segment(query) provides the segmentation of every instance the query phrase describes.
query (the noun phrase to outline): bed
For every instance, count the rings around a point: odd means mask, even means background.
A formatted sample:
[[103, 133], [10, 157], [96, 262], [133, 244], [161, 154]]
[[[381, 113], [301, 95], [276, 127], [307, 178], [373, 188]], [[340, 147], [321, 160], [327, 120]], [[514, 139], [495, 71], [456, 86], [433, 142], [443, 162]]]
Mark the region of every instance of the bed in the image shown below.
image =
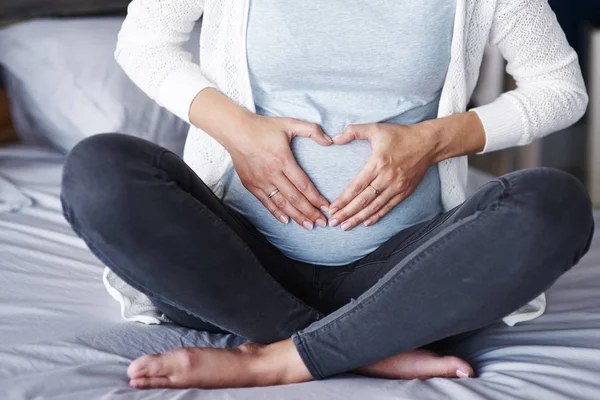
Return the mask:
[[[105, 292], [101, 279], [103, 266], [74, 234], [62, 216], [59, 198], [61, 169], [64, 156], [54, 151], [19, 145], [0, 147], [0, 399], [258, 399], [269, 400], [292, 399], [536, 399], [584, 399], [597, 400], [600, 396], [600, 261], [600, 240], [596, 240], [589, 254], [548, 292], [548, 312], [539, 319], [510, 328], [502, 324], [489, 327], [453, 350], [471, 362], [479, 373], [479, 378], [467, 380], [432, 379], [427, 381], [395, 381], [345, 375], [322, 381], [280, 387], [206, 391], [205, 389], [140, 391], [129, 388], [125, 370], [131, 360], [145, 353], [163, 352], [178, 346], [237, 346], [243, 341], [232, 335], [203, 333], [171, 325], [149, 326], [121, 320], [117, 303]], [[473, 188], [488, 180], [484, 175], [472, 171], [470, 181]]]

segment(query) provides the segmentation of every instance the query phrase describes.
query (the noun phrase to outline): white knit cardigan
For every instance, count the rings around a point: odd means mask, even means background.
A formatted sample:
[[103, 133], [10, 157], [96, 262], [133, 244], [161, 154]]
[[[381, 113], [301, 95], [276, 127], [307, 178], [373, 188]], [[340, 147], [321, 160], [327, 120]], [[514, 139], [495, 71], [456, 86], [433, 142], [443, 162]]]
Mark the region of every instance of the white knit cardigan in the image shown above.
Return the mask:
[[[585, 112], [588, 100], [576, 53], [568, 44], [566, 38], [546, 0], [458, 0], [451, 50], [451, 60], [439, 103], [438, 118], [464, 112], [478, 79], [480, 66], [486, 43], [497, 46], [508, 63], [507, 70], [516, 80], [517, 89], [503, 94], [492, 103], [473, 109], [479, 116], [487, 133], [484, 153], [529, 143], [535, 139], [575, 123]], [[190, 105], [197, 94], [204, 88], [211, 87], [218, 89], [239, 105], [255, 112], [247, 64], [246, 45], [249, 0], [133, 0], [129, 7], [128, 14], [121, 31], [115, 55], [117, 60], [132, 80], [154, 100], [188, 122]], [[232, 166], [231, 158], [222, 146], [202, 130], [191, 126], [184, 150], [184, 160], [219, 197], [223, 192], [221, 179]], [[439, 163], [443, 207], [448, 210], [466, 200], [467, 157], [456, 157]], [[158, 322], [155, 318], [138, 317], [139, 311], [148, 307], [147, 316], [156, 312], [139, 293], [131, 297], [131, 289], [110, 272], [106, 270], [105, 281], [111, 294], [119, 300], [125, 317], [146, 322]], [[194, 63], [182, 46], [188, 39], [193, 26], [203, 15], [203, 24], [200, 45], [200, 65]], [[544, 311], [543, 295], [536, 305], [529, 304], [530, 313], [520, 310], [504, 321], [510, 324], [535, 317]]]

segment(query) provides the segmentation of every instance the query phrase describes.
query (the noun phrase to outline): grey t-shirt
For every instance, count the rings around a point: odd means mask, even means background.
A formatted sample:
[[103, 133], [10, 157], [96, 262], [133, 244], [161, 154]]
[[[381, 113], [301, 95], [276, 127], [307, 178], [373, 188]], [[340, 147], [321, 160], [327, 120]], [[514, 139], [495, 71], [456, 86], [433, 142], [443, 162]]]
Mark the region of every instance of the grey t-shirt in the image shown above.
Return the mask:
[[[456, 0], [436, 0], [427, 2], [370, 0], [366, 1], [341, 1], [251, 0], [247, 37], [247, 49], [251, 84], [258, 115], [290, 117], [320, 124], [324, 131], [332, 137], [342, 132], [348, 124], [379, 123], [413, 124], [436, 117], [440, 95], [449, 64]], [[345, 265], [365, 256], [401, 230], [434, 217], [442, 211], [440, 182], [437, 165], [431, 167], [415, 192], [374, 225], [367, 227], [360, 225], [346, 233], [338, 227], [314, 228], [311, 232], [292, 222], [286, 226], [277, 221], [252, 194], [244, 188], [234, 170], [224, 177], [225, 188], [224, 202], [250, 220], [266, 238], [290, 258], [319, 265]], [[292, 141], [292, 151], [298, 162], [323, 196], [332, 201], [337, 197], [365, 165], [372, 151], [369, 141], [357, 141], [341, 146], [322, 147], [310, 139], [298, 137]]]

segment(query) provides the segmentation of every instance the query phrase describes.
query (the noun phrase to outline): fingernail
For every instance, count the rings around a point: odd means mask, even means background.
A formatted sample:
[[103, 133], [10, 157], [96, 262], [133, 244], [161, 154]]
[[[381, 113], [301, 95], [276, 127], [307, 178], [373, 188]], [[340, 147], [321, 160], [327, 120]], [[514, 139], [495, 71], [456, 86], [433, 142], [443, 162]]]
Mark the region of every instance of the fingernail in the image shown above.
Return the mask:
[[334, 208], [330, 208], [329, 211], [329, 215], [332, 215], [336, 213], [339, 209], [335, 207]]
[[326, 206], [324, 205], [320, 207], [320, 209], [323, 213], [327, 213], [329, 212], [329, 208]]
[[326, 221], [323, 219], [319, 218], [318, 220], [317, 218], [316, 224], [320, 227], [326, 227], [327, 225]]
[[368, 220], [364, 222], [364, 226], [368, 226], [367, 227], [371, 225], [372, 225], [373, 221], [372, 220]]
[[280, 221], [284, 224], [288, 224], [289, 222], [289, 217], [285, 215], [281, 215], [279, 218]]
[[326, 134], [324, 134], [325, 138], [331, 143], [333, 143], [333, 141], [331, 137]]
[[337, 226], [339, 224], [339, 220], [337, 219], [332, 219], [334, 220], [330, 220], [329, 223], [330, 226], [333, 227]]
[[302, 223], [303, 227], [307, 229], [308, 230], [312, 230], [314, 226], [311, 222], [307, 221], [306, 221]]
[[344, 231], [348, 230], [350, 228], [351, 224], [351, 223], [347, 221], [345, 222], [341, 225], [341, 230]]
[[457, 370], [456, 373], [457, 376], [462, 379], [469, 378], [469, 374], [466, 373], [460, 370]]

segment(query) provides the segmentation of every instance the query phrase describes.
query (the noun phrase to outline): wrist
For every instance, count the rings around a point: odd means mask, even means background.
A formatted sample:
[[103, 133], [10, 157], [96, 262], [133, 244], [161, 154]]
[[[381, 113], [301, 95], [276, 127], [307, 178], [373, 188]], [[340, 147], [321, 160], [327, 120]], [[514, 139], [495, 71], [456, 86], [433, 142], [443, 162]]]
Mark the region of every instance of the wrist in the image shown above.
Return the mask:
[[252, 124], [257, 115], [243, 107], [236, 104], [225, 95], [214, 89], [208, 88], [201, 91], [194, 100], [190, 108], [190, 120], [193, 125], [201, 129], [216, 140], [226, 148], [232, 145], [235, 139], [240, 134], [248, 130], [248, 125]]
[[253, 128], [261, 117], [241, 106], [237, 106], [237, 108], [232, 110], [222, 117], [222, 122], [219, 128], [220, 132], [220, 137], [219, 142], [230, 152], [241, 144], [247, 141], [250, 134], [256, 130]]
[[433, 120], [424, 121], [416, 125], [418, 128], [416, 133], [422, 137], [425, 142], [425, 147], [427, 150], [431, 166], [432, 165], [439, 162], [443, 159], [447, 142], [447, 136], [444, 124], [439, 123], [437, 119]]
[[428, 139], [428, 143], [430, 143], [432, 164], [451, 158], [465, 155], [482, 151], [485, 146], [486, 139], [483, 125], [478, 115], [474, 112], [465, 112], [456, 114], [450, 116], [422, 122], [422, 130]]

